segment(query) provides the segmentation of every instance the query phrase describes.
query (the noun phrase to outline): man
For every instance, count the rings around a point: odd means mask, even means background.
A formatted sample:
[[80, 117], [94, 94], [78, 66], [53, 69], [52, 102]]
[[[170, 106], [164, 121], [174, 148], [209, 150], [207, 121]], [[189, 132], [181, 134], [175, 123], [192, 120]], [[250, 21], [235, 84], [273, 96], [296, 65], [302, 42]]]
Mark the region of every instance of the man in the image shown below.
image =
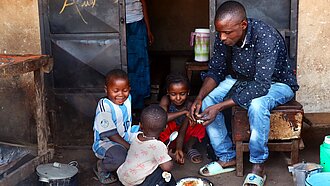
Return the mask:
[[299, 87], [292, 69], [291, 63], [288, 56], [284, 40], [276, 29], [259, 20], [246, 18], [246, 14], [245, 9], [242, 4], [234, 1], [227, 1], [220, 6], [217, 11], [214, 22], [217, 33], [215, 40], [213, 56], [209, 63], [209, 69], [207, 73], [203, 75], [204, 81], [199, 93], [191, 107], [190, 112], [192, 118], [205, 120], [203, 124], [206, 128], [210, 139], [211, 144], [219, 160], [211, 163], [201, 168], [200, 173], [205, 176], [210, 176], [234, 170], [234, 168], [227, 168], [236, 165], [235, 157], [236, 156], [231, 139], [227, 131], [222, 111], [235, 105], [238, 105], [248, 110], [248, 114], [251, 132], [249, 145], [250, 151], [250, 162], [253, 164], [252, 173], [248, 175], [246, 181], [257, 179], [260, 183], [264, 181], [264, 164], [267, 159], [269, 154], [267, 144], [270, 125], [270, 111], [275, 107], [291, 100]]

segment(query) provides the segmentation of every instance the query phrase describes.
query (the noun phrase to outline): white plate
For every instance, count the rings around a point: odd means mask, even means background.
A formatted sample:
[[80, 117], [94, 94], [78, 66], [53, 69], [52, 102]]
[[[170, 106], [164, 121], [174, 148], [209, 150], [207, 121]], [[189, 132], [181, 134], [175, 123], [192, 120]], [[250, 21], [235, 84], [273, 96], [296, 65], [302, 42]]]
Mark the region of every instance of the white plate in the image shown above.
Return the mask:
[[213, 186], [213, 184], [208, 180], [203, 178], [193, 177], [185, 177], [187, 178], [183, 178], [179, 180], [178, 181], [176, 185], [177, 186]]

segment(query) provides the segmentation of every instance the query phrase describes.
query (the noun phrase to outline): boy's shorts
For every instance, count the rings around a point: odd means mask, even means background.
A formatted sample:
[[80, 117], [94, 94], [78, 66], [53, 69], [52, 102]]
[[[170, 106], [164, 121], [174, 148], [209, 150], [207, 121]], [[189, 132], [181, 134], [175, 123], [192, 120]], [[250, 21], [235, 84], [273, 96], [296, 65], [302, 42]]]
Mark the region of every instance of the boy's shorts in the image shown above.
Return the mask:
[[[186, 144], [191, 137], [193, 137], [197, 138], [200, 143], [205, 136], [205, 128], [204, 126], [200, 124], [196, 124], [196, 125], [192, 127], [193, 126], [188, 125], [185, 136], [184, 140], [184, 144]], [[163, 132], [160, 133], [159, 141], [160, 139], [162, 142], [166, 142], [169, 138], [170, 134], [175, 131], [179, 131], [180, 130], [180, 126], [175, 123], [177, 122], [173, 121], [171, 121], [167, 123], [167, 127], [165, 128]]]

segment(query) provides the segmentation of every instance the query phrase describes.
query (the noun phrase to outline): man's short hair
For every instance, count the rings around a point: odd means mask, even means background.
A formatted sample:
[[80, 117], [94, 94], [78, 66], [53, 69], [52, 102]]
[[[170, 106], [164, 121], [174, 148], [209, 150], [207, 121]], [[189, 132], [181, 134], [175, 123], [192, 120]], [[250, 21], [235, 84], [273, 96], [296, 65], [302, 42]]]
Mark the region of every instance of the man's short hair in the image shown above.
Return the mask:
[[227, 1], [220, 5], [216, 12], [215, 20], [224, 20], [228, 16], [232, 16], [238, 19], [242, 20], [246, 19], [246, 12], [244, 7], [241, 3], [234, 1]]

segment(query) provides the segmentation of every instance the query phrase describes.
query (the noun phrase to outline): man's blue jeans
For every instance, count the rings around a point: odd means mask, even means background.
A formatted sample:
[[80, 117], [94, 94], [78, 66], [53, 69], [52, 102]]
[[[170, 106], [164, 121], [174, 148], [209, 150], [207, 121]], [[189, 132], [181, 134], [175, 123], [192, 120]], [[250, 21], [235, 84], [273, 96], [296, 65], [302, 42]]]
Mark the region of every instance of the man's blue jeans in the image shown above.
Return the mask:
[[[249, 143], [250, 155], [250, 163], [262, 163], [267, 160], [269, 153], [267, 145], [270, 126], [270, 111], [275, 107], [281, 104], [283, 104], [289, 101], [294, 97], [294, 93], [290, 87], [283, 83], [273, 83], [267, 95], [253, 99], [248, 107], [248, 116], [250, 125], [251, 135]], [[209, 135], [210, 141], [213, 148], [220, 161], [227, 162], [235, 158], [236, 156], [232, 141], [227, 130], [222, 112], [219, 113], [213, 122], [206, 127], [207, 134]], [[203, 110], [210, 106], [221, 102], [236, 81], [229, 74], [224, 81], [220, 82], [220, 84], [203, 99], [202, 109]]]

